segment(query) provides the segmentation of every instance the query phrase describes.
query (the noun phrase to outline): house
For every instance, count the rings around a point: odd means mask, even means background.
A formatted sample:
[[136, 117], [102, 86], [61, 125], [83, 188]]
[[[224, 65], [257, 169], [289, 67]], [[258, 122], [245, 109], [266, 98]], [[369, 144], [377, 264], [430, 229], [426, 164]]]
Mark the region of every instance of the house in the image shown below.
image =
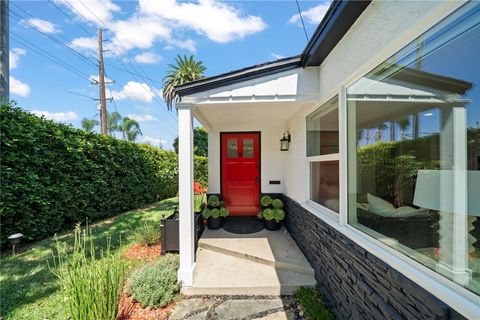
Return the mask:
[[[260, 194], [271, 194], [282, 197], [286, 205], [286, 227], [312, 266], [327, 303], [339, 318], [367, 319], [480, 318], [480, 107], [480, 6], [478, 2], [452, 1], [334, 1], [301, 55], [258, 65], [189, 83], [175, 88], [182, 100], [178, 105], [179, 124], [180, 208], [180, 278], [186, 288], [194, 283], [195, 260], [192, 204], [193, 188], [192, 117], [208, 129], [209, 147], [209, 172], [208, 193], [221, 195], [232, 215], [252, 216], [258, 211]], [[288, 151], [281, 150], [279, 139], [289, 139]]]

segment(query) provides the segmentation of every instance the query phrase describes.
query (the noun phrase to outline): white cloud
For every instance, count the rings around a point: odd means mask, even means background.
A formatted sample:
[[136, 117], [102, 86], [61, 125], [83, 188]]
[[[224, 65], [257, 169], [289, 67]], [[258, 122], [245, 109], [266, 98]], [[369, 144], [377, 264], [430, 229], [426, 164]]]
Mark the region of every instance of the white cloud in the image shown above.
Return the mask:
[[72, 121], [78, 119], [78, 115], [74, 112], [73, 111], [61, 112], [51, 112], [44, 110], [31, 110], [31, 114], [32, 113], [38, 116], [43, 116], [48, 119], [61, 122], [68, 121]]
[[129, 50], [135, 48], [146, 49], [151, 48], [157, 39], [169, 40], [171, 36], [171, 30], [165, 24], [163, 20], [156, 16], [152, 16], [134, 15], [134, 16], [126, 20], [114, 22], [111, 27], [115, 34], [112, 41], [113, 44], [107, 45], [107, 47], [115, 52]]
[[[63, 5], [70, 10], [73, 8], [72, 12], [76, 15], [81, 19], [85, 18], [87, 20], [93, 24], [100, 26], [104, 24], [108, 26], [112, 19], [114, 13], [118, 12], [122, 9], [110, 0], [84, 0], [80, 1], [76, 0], [54, 0], [58, 3]], [[98, 22], [99, 19], [102, 23]]]
[[53, 23], [49, 21], [37, 18], [29, 18], [31, 19], [22, 20], [22, 21], [25, 25], [33, 27], [38, 30], [42, 32], [50, 34], [59, 32], [56, 25]]
[[20, 58], [22, 56], [26, 54], [26, 50], [25, 50], [21, 48], [12, 48], [9, 52], [9, 66], [10, 70], [17, 68], [19, 64]]
[[225, 43], [236, 39], [240, 39], [246, 36], [263, 30], [267, 26], [260, 16], [246, 15], [242, 14], [238, 9], [231, 5], [215, 0], [199, 0], [198, 3], [184, 2], [178, 2], [174, 0], [151, 1], [147, 0], [139, 0], [141, 14], [155, 15], [176, 23], [180, 27], [188, 27], [216, 42]]
[[156, 94], [157, 96], [157, 89], [151, 88], [147, 83], [141, 83], [133, 81], [129, 81], [120, 91], [113, 91], [111, 92], [114, 99], [119, 100], [126, 100], [128, 99], [133, 100], [137, 100], [147, 102], [151, 102]]
[[157, 119], [151, 115], [144, 115], [132, 114], [128, 114], [127, 117], [133, 120], [140, 122], [153, 121]]
[[158, 62], [162, 59], [162, 57], [152, 52], [142, 52], [144, 53], [139, 54], [134, 57], [134, 60], [139, 63], [150, 64], [154, 64]]
[[185, 49], [193, 53], [197, 52], [196, 51], [196, 43], [195, 41], [191, 39], [183, 40], [173, 40], [173, 39], [169, 41], [169, 46], [168, 46], [164, 49], [171, 50], [175, 48], [173, 47], [179, 47], [177, 48]]
[[[328, 10], [330, 6], [331, 2], [329, 1], [330, 2], [325, 2], [301, 12], [304, 19], [307, 23], [314, 24], [319, 24], [322, 20]], [[295, 14], [290, 18], [288, 22], [292, 24], [300, 24], [301, 20], [299, 14]]]
[[280, 54], [275, 53], [271, 53], [272, 58], [276, 59], [279, 60], [277, 59], [281, 59], [285, 58], [285, 56]]
[[72, 40], [69, 45], [71, 47], [78, 50], [85, 51], [91, 53], [96, 53], [98, 49], [97, 44], [97, 39], [92, 37], [93, 38], [84, 37], [80, 37]]
[[166, 142], [167, 141], [161, 138], [156, 138], [147, 136], [143, 136], [142, 142], [150, 144], [154, 146], [161, 146], [165, 144]]
[[30, 93], [30, 88], [28, 84], [21, 82], [22, 81], [16, 79], [12, 76], [10, 76], [9, 79], [9, 89], [11, 93], [24, 97], [28, 96]]

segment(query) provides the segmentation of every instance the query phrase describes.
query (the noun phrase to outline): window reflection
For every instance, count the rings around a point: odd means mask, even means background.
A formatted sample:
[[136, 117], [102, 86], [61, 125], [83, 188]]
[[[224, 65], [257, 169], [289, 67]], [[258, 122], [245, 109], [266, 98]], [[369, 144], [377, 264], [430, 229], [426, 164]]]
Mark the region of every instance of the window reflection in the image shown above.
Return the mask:
[[480, 4], [472, 3], [467, 5], [412, 43], [347, 89], [349, 152], [348, 158], [349, 182], [349, 223], [476, 293], [480, 295], [480, 195], [480, 79], [480, 68], [477, 60], [480, 55]]

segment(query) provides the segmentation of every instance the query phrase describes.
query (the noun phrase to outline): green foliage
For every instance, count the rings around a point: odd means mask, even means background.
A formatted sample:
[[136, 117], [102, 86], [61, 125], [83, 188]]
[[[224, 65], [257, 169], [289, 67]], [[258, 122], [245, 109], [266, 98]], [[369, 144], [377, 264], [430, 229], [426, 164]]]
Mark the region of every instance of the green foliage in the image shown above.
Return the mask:
[[267, 207], [272, 204], [272, 200], [270, 196], [266, 195], [261, 198], [261, 204], [263, 207]]
[[[19, 232], [24, 233], [26, 241], [37, 240], [61, 231], [69, 229], [78, 222], [93, 221], [116, 215], [122, 212], [141, 207], [160, 199], [175, 196], [178, 188], [178, 156], [172, 151], [166, 151], [147, 145], [141, 145], [75, 129], [63, 124], [58, 124], [4, 104], [1, 108], [0, 121], [2, 160], [0, 164], [1, 191], [0, 198], [0, 216], [2, 223], [0, 242], [2, 246], [6, 244], [8, 235]], [[207, 158], [195, 158], [195, 179], [205, 184], [207, 172], [198, 171], [207, 169]]]
[[314, 320], [334, 320], [335, 317], [331, 311], [324, 306], [323, 298], [318, 288], [310, 288], [302, 287], [294, 293], [294, 297], [300, 302], [302, 309], [309, 319]]
[[169, 69], [166, 75], [163, 79], [163, 86], [162, 91], [163, 97], [167, 105], [168, 110], [171, 110], [174, 104], [180, 100], [180, 98], [175, 91], [175, 87], [192, 81], [202, 79], [204, 76], [205, 68], [202, 61], [195, 61], [193, 55], [190, 55], [190, 57], [177, 55], [175, 60], [175, 64], [169, 64]]
[[219, 210], [219, 216], [222, 217], [227, 217], [229, 214], [229, 212], [227, 208], [223, 207], [222, 206]]
[[149, 246], [157, 244], [160, 240], [160, 229], [159, 224], [155, 223], [143, 223], [142, 226], [137, 229], [134, 234], [134, 238], [136, 242], [145, 245]]
[[86, 131], [92, 132], [94, 128], [100, 124], [98, 120], [94, 119], [83, 118], [81, 121], [81, 127]]
[[178, 259], [178, 255], [167, 255], [157, 262], [145, 266], [133, 274], [129, 281], [128, 290], [134, 300], [138, 301], [144, 307], [149, 306], [152, 308], [163, 307], [179, 297], [180, 285], [177, 279]]
[[119, 126], [119, 130], [122, 132], [122, 136], [124, 140], [133, 141], [135, 141], [138, 135], [143, 135], [138, 121], [131, 119], [127, 117], [123, 117], [121, 123]]
[[210, 217], [212, 218], [216, 218], [220, 217], [220, 210], [217, 208], [213, 208], [215, 209], [211, 209], [210, 212]]
[[[194, 139], [194, 153], [195, 155], [207, 157], [208, 155], [208, 133], [206, 129], [202, 127], [198, 127], [193, 129]], [[173, 146], [174, 150], [178, 155], [178, 136], [174, 139]]]
[[218, 207], [220, 203], [219, 199], [217, 195], [211, 195], [208, 200], [208, 205], [214, 207]]
[[105, 252], [102, 249], [98, 254], [93, 242], [93, 238], [88, 228], [82, 231], [78, 224], [74, 233], [74, 241], [73, 252], [66, 254], [64, 249], [57, 240], [57, 257], [54, 259], [55, 267], [52, 271], [58, 278], [69, 309], [71, 319], [80, 320], [89, 319], [93, 320], [98, 319], [112, 320], [116, 319], [121, 292], [124, 282], [125, 268], [125, 264], [119, 255], [113, 255], [110, 251], [110, 241], [108, 238]]
[[202, 185], [204, 186], [208, 185], [208, 159], [207, 157], [199, 156], [194, 156], [194, 179]]
[[210, 218], [211, 214], [211, 210], [207, 207], [203, 209], [202, 213], [202, 217], [205, 219], [206, 219]]
[[256, 216], [260, 219], [264, 219], [268, 221], [273, 220], [277, 221], [275, 222], [280, 222], [284, 220], [285, 216], [283, 209], [275, 208], [268, 208], [258, 212], [260, 213]]
[[274, 199], [273, 198], [272, 203], [273, 208], [278, 209], [282, 209], [284, 205], [283, 206], [283, 202], [279, 199]]

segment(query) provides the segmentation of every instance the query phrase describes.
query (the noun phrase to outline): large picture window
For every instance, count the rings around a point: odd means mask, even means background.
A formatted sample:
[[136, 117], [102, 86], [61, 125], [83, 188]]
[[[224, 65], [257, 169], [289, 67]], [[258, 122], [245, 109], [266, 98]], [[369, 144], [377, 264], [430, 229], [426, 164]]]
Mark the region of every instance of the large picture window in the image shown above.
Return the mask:
[[307, 158], [310, 163], [310, 200], [327, 208], [337, 213], [339, 212], [339, 136], [338, 97], [336, 96], [315, 111], [307, 117]]
[[375, 69], [347, 88], [348, 142], [348, 223], [474, 292], [480, 295], [480, 45], [480, 4], [474, 2], [466, 5], [411, 43]]

